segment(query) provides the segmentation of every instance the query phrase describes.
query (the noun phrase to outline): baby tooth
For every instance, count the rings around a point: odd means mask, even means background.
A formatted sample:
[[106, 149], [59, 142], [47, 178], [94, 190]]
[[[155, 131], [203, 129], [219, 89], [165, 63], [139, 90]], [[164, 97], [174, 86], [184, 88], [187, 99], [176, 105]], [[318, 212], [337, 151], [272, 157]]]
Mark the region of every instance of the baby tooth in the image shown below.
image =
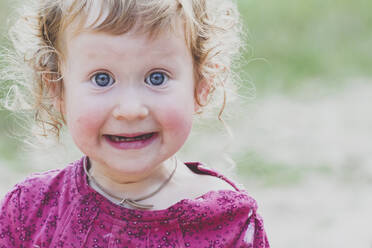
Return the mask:
[[115, 136], [111, 136], [111, 139], [115, 142], [128, 142], [132, 141], [148, 139], [150, 136], [151, 138], [151, 134], [147, 134], [145, 135], [134, 137], [127, 137]]

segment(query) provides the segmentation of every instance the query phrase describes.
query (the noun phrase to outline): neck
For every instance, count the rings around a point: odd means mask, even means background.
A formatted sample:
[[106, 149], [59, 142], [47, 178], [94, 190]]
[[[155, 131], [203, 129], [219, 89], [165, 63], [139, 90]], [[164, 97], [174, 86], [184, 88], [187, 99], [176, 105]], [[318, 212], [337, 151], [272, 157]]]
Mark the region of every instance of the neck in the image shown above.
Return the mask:
[[122, 175], [115, 173], [111, 173], [106, 170], [106, 167], [96, 165], [92, 162], [89, 169], [89, 173], [100, 186], [106, 192], [118, 198], [130, 198], [134, 199], [152, 192], [168, 179], [174, 169], [175, 163], [175, 157], [174, 159], [170, 159], [164, 162], [145, 175], [136, 175], [129, 177], [126, 175]]

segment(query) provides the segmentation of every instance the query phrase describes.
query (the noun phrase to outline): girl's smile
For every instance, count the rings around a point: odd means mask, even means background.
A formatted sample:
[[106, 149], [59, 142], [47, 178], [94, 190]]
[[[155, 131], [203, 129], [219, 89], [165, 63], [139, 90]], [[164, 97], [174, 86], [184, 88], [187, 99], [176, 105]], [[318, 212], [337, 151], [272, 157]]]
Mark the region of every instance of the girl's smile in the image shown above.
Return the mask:
[[126, 181], [138, 181], [150, 175], [159, 166], [175, 154], [185, 142], [190, 132], [194, 111], [197, 105], [194, 100], [194, 74], [192, 58], [184, 38], [183, 29], [179, 33], [164, 32], [155, 37], [150, 37], [145, 33], [134, 30], [121, 35], [113, 35], [105, 33], [85, 32], [75, 35], [71, 32], [65, 34], [65, 41], [66, 57], [63, 69], [64, 83], [63, 97], [61, 104], [68, 128], [75, 142], [81, 151], [89, 157], [93, 168], [114, 180]]
[[150, 132], [148, 133], [134, 133], [130, 134], [108, 135], [104, 135], [104, 136], [109, 144], [111, 144], [114, 148], [126, 150], [124, 149], [140, 149], [145, 147], [149, 145], [155, 140], [159, 137], [157, 132]]

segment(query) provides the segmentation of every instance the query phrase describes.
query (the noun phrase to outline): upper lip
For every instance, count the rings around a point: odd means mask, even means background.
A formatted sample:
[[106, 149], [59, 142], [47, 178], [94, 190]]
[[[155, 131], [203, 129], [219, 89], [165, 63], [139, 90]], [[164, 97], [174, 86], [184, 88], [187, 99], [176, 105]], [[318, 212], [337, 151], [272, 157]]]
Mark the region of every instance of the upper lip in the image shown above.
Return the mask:
[[129, 137], [127, 138], [135, 137], [143, 135], [153, 134], [156, 132], [137, 132], [133, 133], [127, 133], [111, 134], [105, 134], [108, 135], [114, 136]]

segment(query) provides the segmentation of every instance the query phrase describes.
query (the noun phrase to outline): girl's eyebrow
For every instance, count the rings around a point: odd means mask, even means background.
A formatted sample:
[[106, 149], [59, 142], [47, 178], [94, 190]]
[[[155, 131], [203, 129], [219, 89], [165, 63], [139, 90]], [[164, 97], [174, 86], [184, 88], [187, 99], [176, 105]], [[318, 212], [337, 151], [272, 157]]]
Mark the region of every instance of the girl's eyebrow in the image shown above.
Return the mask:
[[[102, 55], [102, 53], [112, 54], [126, 57], [128, 51], [124, 49], [120, 46], [116, 46], [116, 44], [113, 46], [104, 42], [100, 43], [95, 42], [91, 42], [91, 40], [87, 37], [82, 40], [83, 44], [79, 46], [79, 50], [89, 56]], [[177, 56], [181, 54], [181, 51], [188, 51], [188, 48], [185, 49], [181, 46], [175, 42], [171, 42], [166, 44], [160, 42], [152, 43], [154, 45], [146, 45], [145, 43], [141, 50], [148, 55], [153, 54], [158, 55], [158, 54], [169, 57], [173, 56]]]
[[[88, 58], [92, 59], [96, 59], [98, 58], [103, 60], [107, 59], [104, 57], [110, 57], [110, 61], [113, 58], [122, 59], [130, 59], [134, 57], [138, 57], [133, 54], [128, 53], [121, 51], [119, 54], [117, 51], [110, 49], [109, 50], [103, 49], [90, 49], [86, 50], [82, 49], [81, 52], [82, 53]], [[167, 60], [171, 60], [173, 64], [174, 63], [178, 64], [182, 59], [181, 60], [183, 54], [179, 53], [178, 52], [177, 50], [173, 49], [152, 49], [152, 50], [148, 52], [144, 51], [140, 53], [144, 53], [142, 55], [138, 54], [137, 55], [142, 57], [145, 56], [148, 58], [154, 59], [155, 58], [160, 61]]]
[[157, 56], [161, 55], [159, 59], [166, 58], [171, 58], [175, 57], [177, 60], [181, 54], [176, 50], [174, 49], [157, 49], [159, 50], [154, 50], [148, 55], [152, 54], [151, 55]]

